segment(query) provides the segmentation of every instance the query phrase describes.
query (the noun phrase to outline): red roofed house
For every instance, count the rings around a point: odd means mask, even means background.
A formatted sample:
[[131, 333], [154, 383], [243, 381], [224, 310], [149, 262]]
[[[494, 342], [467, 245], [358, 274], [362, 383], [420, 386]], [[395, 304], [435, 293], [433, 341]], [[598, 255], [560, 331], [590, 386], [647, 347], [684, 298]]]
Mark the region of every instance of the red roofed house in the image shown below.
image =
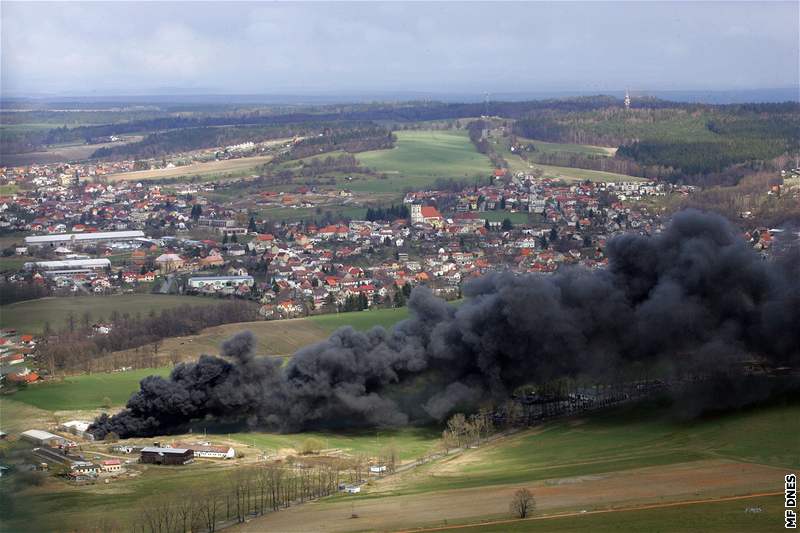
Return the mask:
[[412, 223], [426, 223], [438, 228], [442, 227], [444, 220], [441, 214], [436, 207], [430, 206], [424, 206], [417, 204], [412, 204], [411, 209], [411, 215]]

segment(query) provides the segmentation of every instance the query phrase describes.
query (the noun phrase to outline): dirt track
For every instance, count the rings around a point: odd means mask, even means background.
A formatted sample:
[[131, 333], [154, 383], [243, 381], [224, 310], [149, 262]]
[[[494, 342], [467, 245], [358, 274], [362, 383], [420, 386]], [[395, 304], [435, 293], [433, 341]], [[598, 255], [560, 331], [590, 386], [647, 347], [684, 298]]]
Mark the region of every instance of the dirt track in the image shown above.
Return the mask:
[[265, 156], [245, 157], [227, 160], [193, 163], [188, 165], [169, 168], [116, 173], [105, 176], [110, 181], [132, 181], [173, 178], [198, 174], [219, 173], [241, 171], [270, 161], [274, 156]]
[[[781, 489], [783, 470], [768, 466], [719, 460], [710, 460], [587, 476], [553, 479], [535, 483], [484, 487], [368, 499], [356, 496], [336, 501], [305, 504], [254, 520], [231, 530], [238, 532], [278, 531], [282, 532], [319, 531], [334, 532], [375, 530], [379, 531], [441, 526], [447, 522], [508, 517], [508, 504], [514, 491], [521, 486], [530, 487], [536, 496], [538, 510], [551, 513], [648, 505], [680, 501], [690, 501], [776, 491]], [[353, 512], [359, 515], [357, 519], [350, 518]]]

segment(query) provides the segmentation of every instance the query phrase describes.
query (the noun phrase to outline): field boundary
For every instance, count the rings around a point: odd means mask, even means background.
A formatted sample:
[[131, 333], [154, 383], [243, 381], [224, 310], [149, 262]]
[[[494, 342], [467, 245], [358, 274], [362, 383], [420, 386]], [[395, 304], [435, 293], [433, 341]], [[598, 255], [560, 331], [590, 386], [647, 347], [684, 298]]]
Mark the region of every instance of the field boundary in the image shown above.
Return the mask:
[[603, 509], [582, 512], [578, 511], [517, 519], [508, 519], [478, 522], [429, 528], [419, 528], [403, 530], [396, 530], [395, 533], [413, 533], [454, 530], [476, 527], [508, 524], [541, 520], [547, 520], [579, 516], [584, 516], [617, 512], [627, 512], [643, 510], [649, 510], [712, 503], [750, 499], [762, 497], [784, 495], [780, 490], [775, 492], [759, 493], [694, 500], [687, 500], [675, 502]]

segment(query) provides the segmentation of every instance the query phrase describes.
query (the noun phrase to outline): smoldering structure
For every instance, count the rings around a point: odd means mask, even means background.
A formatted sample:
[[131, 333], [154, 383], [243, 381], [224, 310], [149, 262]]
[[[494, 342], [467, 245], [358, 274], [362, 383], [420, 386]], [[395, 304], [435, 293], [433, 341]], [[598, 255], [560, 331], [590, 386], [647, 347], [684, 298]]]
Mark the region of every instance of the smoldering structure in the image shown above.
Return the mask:
[[653, 237], [621, 235], [607, 246], [608, 269], [565, 268], [552, 275], [491, 274], [465, 286], [466, 301], [456, 308], [435, 297], [426, 288], [415, 288], [408, 303], [413, 317], [388, 330], [378, 327], [363, 333], [348, 327], [339, 329], [326, 340], [299, 350], [284, 366], [278, 359], [256, 356], [253, 334], [244, 331], [223, 344], [220, 356], [203, 356], [196, 362], [177, 365], [169, 378], [146, 377], [121, 413], [97, 418], [90, 431], [101, 438], [111, 431], [123, 437], [156, 435], [183, 430], [195, 419], [246, 422], [249, 426], [288, 431], [325, 427], [392, 426], [442, 419], [455, 410], [470, 410], [487, 401], [503, 401], [517, 386], [572, 376], [607, 383], [630, 369], [672, 375], [724, 373], [741, 366], [741, 360], [759, 357], [776, 366], [796, 366], [800, 357], [800, 275], [796, 261], [767, 262], [745, 244], [730, 224], [719, 216], [687, 211], [675, 215], [663, 233]]

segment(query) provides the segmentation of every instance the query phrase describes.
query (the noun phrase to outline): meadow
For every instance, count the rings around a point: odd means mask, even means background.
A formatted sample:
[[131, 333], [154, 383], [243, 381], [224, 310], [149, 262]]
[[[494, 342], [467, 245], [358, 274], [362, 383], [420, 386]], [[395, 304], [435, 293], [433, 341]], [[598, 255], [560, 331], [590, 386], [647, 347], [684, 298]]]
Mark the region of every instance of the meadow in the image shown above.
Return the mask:
[[[161, 353], [179, 352], [186, 360], [193, 360], [203, 353], [216, 354], [222, 342], [238, 332], [248, 330], [254, 333], [258, 342], [256, 350], [259, 355], [287, 356], [307, 345], [322, 340], [339, 327], [348, 325], [363, 331], [377, 325], [388, 327], [408, 317], [408, 308], [400, 308], [324, 315], [300, 319], [236, 323], [208, 328], [193, 336], [165, 339], [160, 349]], [[154, 374], [168, 375], [171, 365], [152, 369], [143, 369], [117, 373], [99, 373], [66, 377], [62, 380], [31, 385], [13, 395], [13, 400], [47, 411], [93, 410], [103, 407], [104, 400], [108, 399], [112, 407], [121, 407], [139, 387], [139, 382], [143, 377]]]
[[587, 156], [591, 156], [612, 157], [616, 152], [616, 148], [588, 145], [548, 142], [537, 140], [518, 137], [519, 142], [525, 144], [532, 144], [535, 148], [537, 153], [547, 154], [552, 153], [566, 153]]
[[[761, 531], [765, 523], [780, 526], [780, 496], [759, 497], [781, 489], [783, 474], [798, 468], [798, 455], [784, 445], [786, 431], [797, 431], [799, 406], [796, 402], [741, 411], [690, 421], [679, 421], [662, 405], [643, 404], [555, 422], [501, 439], [372, 484], [356, 498], [336, 497], [268, 516], [236, 529], [237, 532], [323, 530], [328, 531], [352, 531], [351, 511], [359, 515], [358, 530], [403, 530], [441, 526], [478, 531], [610, 531], [619, 523], [619, 531], [698, 531], [693, 526], [702, 523], [701, 531]], [[508, 505], [516, 489], [527, 486], [538, 500], [533, 520], [509, 521]], [[749, 506], [761, 506], [764, 512], [752, 515], [743, 512]], [[706, 509], [711, 514], [695, 522], [694, 518]], [[473, 526], [467, 525], [498, 520], [502, 523]]]
[[398, 139], [395, 148], [388, 150], [378, 150], [357, 154], [358, 160], [365, 166], [377, 172], [388, 174], [388, 179], [370, 181], [358, 184], [359, 190], [367, 192], [401, 192], [407, 188], [424, 188], [433, 184], [437, 178], [460, 179], [483, 178], [491, 172], [491, 166], [487, 157], [477, 152], [465, 132], [448, 130], [407, 130], [394, 132]]
[[174, 308], [183, 305], [214, 305], [220, 302], [216, 299], [193, 296], [184, 296], [141, 294], [131, 295], [58, 297], [50, 297], [13, 303], [0, 306], [0, 327], [16, 329], [19, 333], [40, 334], [47, 322], [53, 330], [63, 328], [70, 314], [74, 315], [76, 322], [80, 322], [87, 312], [91, 321], [108, 319], [112, 312], [129, 313], [132, 317], [139, 313], [144, 317], [151, 311], [159, 312], [164, 309]]
[[446, 468], [430, 467], [428, 475], [418, 476], [393, 486], [391, 494], [418, 493], [493, 485], [503, 485], [574, 476], [588, 476], [611, 472], [685, 462], [718, 459], [742, 461], [792, 469], [800, 467], [800, 455], [784, 445], [782, 437], [788, 431], [800, 430], [799, 405], [795, 403], [740, 411], [693, 421], [675, 420], [671, 411], [655, 404], [647, 403], [641, 405], [616, 409], [585, 417], [580, 423], [562, 421], [510, 437], [498, 445], [487, 446], [472, 452], [471, 460]]
[[286, 449], [301, 450], [304, 442], [310, 438], [319, 439], [324, 445], [325, 450], [343, 450], [350, 454], [364, 454], [368, 456], [376, 456], [389, 447], [393, 447], [397, 450], [402, 461], [411, 460], [423, 455], [435, 447], [441, 435], [439, 428], [433, 427], [423, 428], [408, 427], [393, 429], [387, 428], [344, 431], [317, 431], [289, 434], [266, 433], [262, 432], [231, 433], [226, 436], [245, 445], [252, 446], [268, 453], [274, 453]]
[[90, 410], [103, 408], [106, 400], [110, 401], [109, 406], [120, 406], [125, 404], [133, 391], [138, 390], [140, 380], [149, 375], [167, 376], [172, 368], [164, 367], [154, 369], [141, 369], [112, 373], [101, 373], [66, 377], [61, 380], [29, 386], [13, 394], [13, 399], [43, 410], [53, 411], [70, 410]]

